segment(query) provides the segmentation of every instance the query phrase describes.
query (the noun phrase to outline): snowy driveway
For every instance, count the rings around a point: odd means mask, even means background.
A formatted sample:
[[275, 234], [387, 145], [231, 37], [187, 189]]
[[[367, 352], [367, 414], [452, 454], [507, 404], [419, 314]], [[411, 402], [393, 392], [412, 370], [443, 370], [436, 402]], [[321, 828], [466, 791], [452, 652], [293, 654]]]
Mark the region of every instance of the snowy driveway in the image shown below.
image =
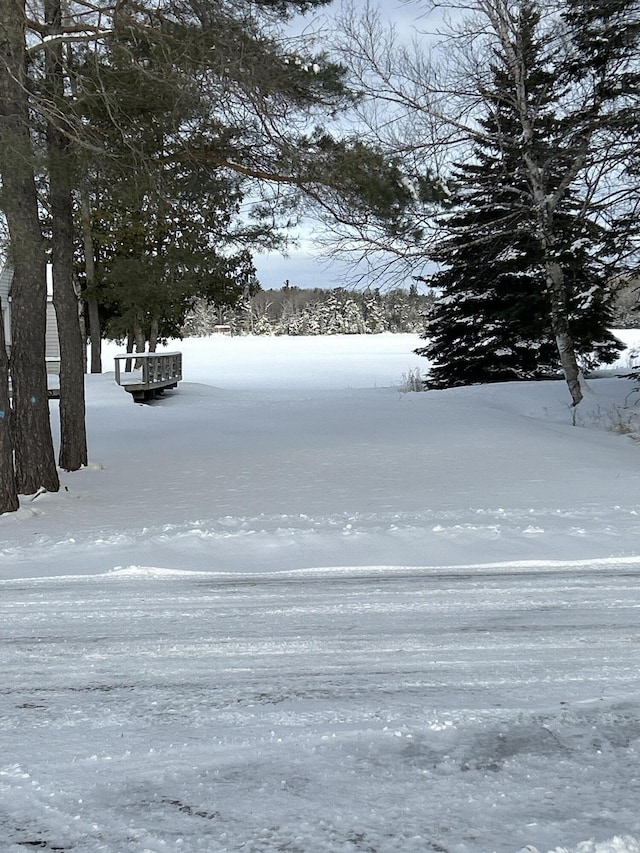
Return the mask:
[[561, 382], [511, 383], [403, 395], [395, 383], [414, 366], [417, 336], [378, 336], [356, 339], [240, 339], [184, 341], [186, 380], [157, 404], [136, 407], [109, 375], [87, 377], [87, 405], [91, 466], [62, 476], [61, 492], [23, 499], [20, 512], [0, 517], [0, 853], [34, 850], [97, 853], [506, 853], [560, 850], [581, 853], [640, 853], [640, 447], [619, 430], [629, 419], [640, 428], [626, 379], [598, 379], [573, 428]]
[[0, 840], [1, 853], [22, 853], [29, 849], [116, 853], [211, 851], [516, 851], [529, 844], [546, 851], [556, 847], [590, 849], [636, 851], [640, 828], [640, 710], [636, 702], [640, 664], [640, 565], [629, 559], [550, 566], [319, 570], [244, 576], [132, 569], [97, 576], [3, 581], [0, 585]]

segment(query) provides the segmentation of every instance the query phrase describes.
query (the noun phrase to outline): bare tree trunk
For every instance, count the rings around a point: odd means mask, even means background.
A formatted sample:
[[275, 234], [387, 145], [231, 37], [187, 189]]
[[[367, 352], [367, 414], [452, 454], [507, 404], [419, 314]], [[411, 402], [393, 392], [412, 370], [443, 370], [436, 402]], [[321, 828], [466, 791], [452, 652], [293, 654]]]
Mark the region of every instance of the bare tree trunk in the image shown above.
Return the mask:
[[[127, 334], [126, 351], [128, 353], [133, 353], [134, 349], [134, 336], [132, 332], [128, 330]], [[125, 363], [125, 371], [129, 373], [132, 369], [133, 364], [132, 359], [127, 359]]]
[[[78, 309], [78, 302], [73, 285], [72, 259], [73, 255], [69, 219], [53, 214], [53, 261], [54, 305], [56, 312], [60, 345], [60, 412], [61, 434], [59, 461], [60, 467], [69, 471], [77, 470], [87, 464], [87, 444], [85, 418], [85, 408], [83, 342]], [[55, 191], [51, 188], [52, 211], [61, 212], [59, 202], [67, 200], [60, 198], [54, 201]]]
[[11, 413], [9, 391], [9, 375], [4, 328], [4, 324], [2, 320], [2, 304], [0, 299], [0, 514], [15, 511], [19, 508], [19, 504], [14, 471], [14, 457], [11, 422]]
[[159, 335], [159, 323], [157, 317], [151, 320], [149, 344], [149, 352], [156, 352], [157, 348], [158, 341]]
[[575, 344], [570, 330], [567, 286], [564, 272], [559, 262], [555, 259], [557, 238], [554, 222], [553, 210], [549, 210], [550, 196], [542, 182], [537, 179], [542, 170], [529, 164], [530, 178], [533, 187], [538, 223], [538, 235], [544, 255], [547, 291], [549, 304], [551, 327], [555, 338], [560, 363], [574, 407], [578, 406], [583, 398], [580, 370], [577, 363]]
[[46, 302], [46, 265], [33, 168], [33, 153], [29, 129], [29, 112], [25, 69], [26, 61], [24, 0], [4, 1], [0, 3], [0, 172], [3, 188], [3, 209], [9, 227], [14, 274], [12, 286], [12, 339], [11, 370], [13, 391], [15, 464], [16, 486], [19, 493], [32, 494], [42, 487], [52, 492], [59, 489], [50, 423], [45, 356]]
[[102, 373], [102, 354], [101, 350], [102, 340], [101, 324], [98, 301], [95, 295], [91, 295], [86, 298], [89, 325], [90, 345], [91, 343], [90, 356], [90, 373]]
[[88, 338], [87, 323], [87, 316], [86, 305], [81, 295], [82, 291], [77, 277], [74, 273], [73, 281], [73, 285], [78, 305], [78, 313], [82, 346], [82, 371], [86, 376], [87, 370], [87, 342]]
[[[146, 349], [146, 340], [140, 324], [136, 321], [134, 330], [135, 348], [136, 353], [144, 353]], [[138, 359], [135, 363], [136, 370], [142, 366], [142, 362]]]
[[78, 322], [80, 325], [80, 338], [82, 341], [82, 371], [86, 376], [87, 370], [87, 342], [88, 338], [87, 327], [87, 307], [82, 297], [82, 289], [78, 280], [78, 276], [74, 274], [73, 279], [73, 288], [78, 304]]
[[138, 353], [144, 353], [146, 349], [146, 340], [141, 326], [137, 322], [134, 329], [135, 351]]
[[95, 250], [91, 228], [90, 204], [87, 189], [83, 186], [80, 193], [80, 201], [85, 263], [85, 275], [88, 292], [86, 299], [91, 347], [90, 353], [90, 371], [92, 373], [102, 373], [101, 345], [102, 341], [101, 326], [98, 301], [95, 295]]
[[[72, 157], [70, 141], [60, 126], [62, 119], [64, 95], [64, 74], [62, 60], [62, 43], [54, 39], [48, 43], [46, 50], [46, 82], [52, 105], [58, 105], [58, 117], [49, 118], [47, 125], [47, 140], [49, 167], [49, 191], [52, 225], [53, 298], [56, 313], [60, 346], [60, 441], [59, 464], [64, 470], [75, 471], [87, 464], [87, 452], [83, 358], [83, 343], [79, 319], [79, 307], [73, 281], [74, 254], [73, 250]], [[45, 0], [45, 20], [49, 35], [60, 34], [62, 25], [61, 8], [59, 0]]]
[[570, 331], [567, 307], [567, 295], [563, 271], [558, 263], [550, 261], [547, 265], [547, 281], [551, 310], [551, 323], [556, 342], [561, 366], [572, 400], [572, 406], [577, 407], [583, 399], [583, 391], [581, 381], [581, 374], [576, 360], [575, 345]]

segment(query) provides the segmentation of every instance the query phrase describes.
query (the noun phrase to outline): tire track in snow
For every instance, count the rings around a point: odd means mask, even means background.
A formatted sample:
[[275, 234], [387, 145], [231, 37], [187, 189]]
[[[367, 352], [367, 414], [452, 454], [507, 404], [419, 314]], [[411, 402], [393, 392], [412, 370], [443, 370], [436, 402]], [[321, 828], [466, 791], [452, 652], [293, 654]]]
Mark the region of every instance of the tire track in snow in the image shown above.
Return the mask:
[[529, 844], [540, 850], [574, 849], [587, 838], [604, 853], [606, 839], [619, 835], [618, 853], [632, 853], [640, 830], [637, 808], [637, 752], [640, 742], [637, 694], [640, 639], [637, 628], [640, 570], [631, 560], [608, 559], [591, 565], [567, 560], [545, 570], [521, 560], [514, 573], [502, 564], [421, 570], [380, 566], [380, 576], [338, 567], [326, 572], [227, 578], [138, 566], [95, 577], [6, 582], [0, 600], [1, 737], [0, 782], [6, 814], [16, 829], [10, 839], [19, 853], [21, 842], [41, 840], [83, 853], [142, 853], [146, 850], [231, 851], [326, 851], [372, 849], [388, 853], [431, 850], [512, 853]]

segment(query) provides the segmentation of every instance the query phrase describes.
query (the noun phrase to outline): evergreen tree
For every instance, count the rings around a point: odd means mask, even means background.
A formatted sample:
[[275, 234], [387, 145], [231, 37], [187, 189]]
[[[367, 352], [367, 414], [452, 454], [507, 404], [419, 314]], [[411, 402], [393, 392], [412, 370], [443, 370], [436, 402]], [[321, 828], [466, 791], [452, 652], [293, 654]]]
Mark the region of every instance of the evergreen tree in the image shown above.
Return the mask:
[[[227, 2], [206, 8], [196, 4], [155, 11], [155, 27], [150, 29], [134, 15], [116, 26], [101, 51], [89, 50], [77, 55], [74, 70], [77, 113], [91, 129], [93, 143], [83, 158], [89, 189], [82, 222], [91, 239], [84, 244], [92, 254], [85, 296], [99, 305], [102, 331], [119, 338], [131, 335], [142, 341], [177, 335], [196, 297], [222, 304], [238, 300], [253, 274], [250, 252], [253, 248], [281, 246], [282, 237], [271, 219], [260, 218], [267, 209], [256, 205], [256, 217], [240, 220], [238, 213], [255, 173], [263, 180], [280, 177], [281, 164], [277, 145], [263, 135], [267, 127], [294, 156], [299, 130], [293, 119], [303, 111], [323, 110], [345, 98], [338, 67], [314, 57], [296, 61], [270, 24], [287, 16], [298, 4], [265, 2], [261, 8]], [[285, 111], [289, 118], [289, 128], [277, 126]]]
[[[443, 159], [443, 150], [455, 150], [484, 136], [477, 117], [487, 106], [486, 118], [496, 105], [486, 93], [496, 82], [490, 65], [500, 64], [504, 75], [503, 106], [512, 111], [519, 148], [520, 172], [529, 196], [532, 232], [539, 245], [551, 330], [573, 406], [579, 405], [583, 395], [580, 352], [589, 348], [571, 335], [584, 334], [590, 321], [605, 318], [608, 296], [603, 293], [597, 261], [611, 273], [627, 272], [634, 252], [637, 259], [639, 158], [637, 152], [639, 76], [640, 6], [637, 0], [563, 0], [554, 7], [543, 0], [449, 0], [454, 11], [449, 33], [439, 44], [417, 42], [410, 50], [381, 28], [379, 17], [369, 9], [361, 16], [345, 15], [340, 49], [365, 95], [362, 110], [370, 134], [403, 162], [406, 175], [425, 174]], [[400, 258], [422, 264], [432, 258], [434, 242], [442, 250], [441, 239], [432, 227], [435, 218], [431, 210], [426, 217], [415, 216], [424, 227], [425, 240], [417, 239], [415, 252], [408, 245]], [[532, 53], [524, 41], [523, 20], [542, 10], [535, 30], [544, 50]], [[381, 239], [370, 243], [372, 254], [383, 246], [391, 260], [399, 250], [392, 229], [387, 249]], [[548, 71], [549, 89], [536, 88], [535, 73]], [[577, 325], [576, 312], [584, 305], [591, 317]], [[391, 105], [393, 117], [379, 123], [383, 106]], [[447, 181], [436, 182], [447, 197]], [[588, 241], [586, 253], [574, 251]], [[353, 246], [362, 247], [356, 232]], [[542, 59], [537, 68], [529, 63]]]
[[182, 331], [186, 335], [206, 335], [212, 333], [216, 325], [224, 321], [236, 333], [291, 335], [350, 334], [373, 334], [387, 331], [398, 332], [424, 332], [425, 320], [434, 306], [433, 294], [418, 294], [414, 285], [409, 291], [399, 288], [384, 292], [377, 290], [360, 291], [337, 288], [330, 290], [318, 288], [305, 290], [287, 285], [281, 290], [260, 291], [248, 296], [235, 306], [216, 304], [206, 306], [202, 300], [197, 301], [187, 318]]
[[[482, 93], [486, 111], [481, 120], [470, 162], [458, 164], [454, 178], [459, 189], [453, 210], [441, 224], [448, 234], [432, 256], [443, 268], [432, 278], [432, 284], [441, 294], [425, 330], [430, 344], [416, 351], [433, 361], [429, 384], [436, 387], [559, 375], [560, 366], [543, 245], [539, 237], [536, 206], [526, 161], [533, 145], [536, 159], [550, 163], [546, 185], [555, 191], [564, 179], [563, 162], [557, 155], [556, 139], [561, 123], [554, 111], [563, 93], [546, 50], [537, 38], [539, 15], [532, 4], [523, 3], [514, 25], [514, 44], [527, 78], [522, 83], [526, 93], [528, 114], [534, 129], [533, 138], [526, 136], [514, 99], [509, 57], [497, 49], [490, 70], [490, 83]], [[596, 226], [580, 217], [580, 205], [568, 189], [555, 212], [555, 257], [563, 272], [570, 335], [576, 352], [587, 369], [596, 361], [612, 361], [619, 346], [606, 328], [611, 318], [607, 303], [604, 278], [591, 259], [590, 251], [601, 242], [602, 234]]]
[[94, 187], [94, 212], [90, 223], [95, 264], [93, 288], [87, 295], [95, 294], [99, 302], [103, 330], [109, 337], [120, 339], [131, 334], [154, 345], [160, 339], [179, 336], [187, 314], [198, 297], [223, 305], [237, 301], [255, 273], [248, 251], [228, 249], [233, 233], [231, 223], [238, 197], [232, 181], [221, 178], [204, 166], [188, 170], [166, 169], [157, 175], [116, 173], [110, 187]]
[[[0, 425], [1, 442], [13, 444], [16, 486], [20, 494], [34, 494], [40, 487], [57, 492], [59, 485], [51, 433], [45, 361], [46, 264], [45, 248], [40, 221], [35, 175], [36, 163], [31, 136], [27, 50], [24, 25], [26, 11], [24, 2], [1, 2], [0, 7], [0, 178], [2, 185], [0, 203], [7, 222], [11, 244], [11, 262], [13, 267], [11, 329], [12, 430], [7, 432], [7, 418]], [[7, 377], [0, 375], [0, 383], [4, 383]]]
[[612, 260], [613, 273], [618, 277], [625, 268], [633, 272], [637, 271], [637, 250], [640, 225], [638, 210], [640, 163], [637, 140], [640, 129], [640, 111], [637, 104], [640, 94], [640, 69], [638, 65], [638, 54], [640, 47], [640, 3], [636, 0], [565, 0], [564, 19], [569, 27], [570, 43], [566, 65], [570, 74], [584, 87], [587, 80], [593, 94], [591, 102], [584, 111], [588, 131], [592, 128], [598, 143], [592, 158], [593, 163], [614, 162], [617, 172], [611, 182], [615, 190], [607, 199], [600, 199], [600, 216], [607, 228], [606, 253]]
[[[14, 274], [12, 313], [14, 431], [6, 438], [13, 443], [18, 490], [29, 493], [42, 486], [53, 491], [59, 487], [51, 437], [44, 356], [45, 272], [46, 248], [41, 213], [47, 207], [53, 236], [54, 299], [61, 336], [61, 466], [74, 470], [86, 462], [82, 364], [83, 354], [73, 282], [73, 248], [80, 243], [73, 231], [73, 203], [81, 198], [83, 247], [92, 318], [91, 331], [94, 338], [98, 328], [96, 260], [111, 285], [141, 281], [151, 303], [134, 318], [142, 332], [146, 321], [150, 338], [178, 328], [190, 299], [197, 293], [222, 298], [224, 290], [250, 269], [248, 253], [257, 242], [274, 244], [277, 214], [291, 212], [291, 200], [277, 188], [288, 186], [296, 193], [329, 180], [313, 156], [326, 148], [321, 130], [311, 130], [351, 101], [342, 81], [343, 69], [315, 50], [309, 40], [288, 38], [281, 27], [295, 15], [320, 7], [328, 0], [222, 0], [216, 3], [174, 2], [67, 4], [52, 0], [28, 4], [3, 0], [0, 4], [0, 200], [9, 227]], [[140, 234], [124, 234], [122, 245], [94, 258], [90, 189], [98, 174], [107, 174], [110, 188], [128, 179], [137, 190], [146, 178], [160, 192], [140, 191], [133, 232], [143, 215], [162, 216], [162, 191], [173, 191], [166, 175], [173, 170], [196, 179], [205, 171], [208, 179], [199, 187], [201, 202], [216, 182], [232, 187], [207, 224], [215, 244], [197, 239], [198, 216], [178, 222], [170, 204], [167, 214], [180, 240], [171, 242], [171, 230], [154, 227], [148, 243], [136, 247], [152, 256], [132, 257], [131, 249]], [[266, 202], [255, 206], [258, 224], [239, 232], [230, 227], [230, 217], [239, 213], [240, 201], [250, 193]], [[109, 293], [111, 308], [127, 303], [126, 297]], [[117, 270], [105, 267], [110, 251]], [[215, 205], [203, 203], [200, 208], [210, 215]], [[187, 247], [199, 246], [197, 261]]]
[[385, 305], [385, 301], [378, 289], [364, 294], [362, 308], [363, 322], [368, 333], [376, 334], [384, 332], [389, 329], [389, 322], [386, 314]]

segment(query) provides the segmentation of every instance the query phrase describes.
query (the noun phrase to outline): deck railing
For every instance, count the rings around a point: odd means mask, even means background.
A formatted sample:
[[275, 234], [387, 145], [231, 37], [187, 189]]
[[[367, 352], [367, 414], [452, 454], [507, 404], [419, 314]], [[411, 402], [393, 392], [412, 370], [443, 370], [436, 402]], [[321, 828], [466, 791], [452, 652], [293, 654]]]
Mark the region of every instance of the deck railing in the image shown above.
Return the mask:
[[[143, 400], [162, 392], [167, 388], [176, 387], [178, 382], [182, 379], [182, 353], [178, 352], [161, 353], [145, 353], [137, 354], [131, 353], [115, 356], [115, 381], [133, 395], [134, 400]], [[127, 369], [132, 362], [135, 366], [133, 370]], [[121, 369], [123, 361], [125, 369]]]

